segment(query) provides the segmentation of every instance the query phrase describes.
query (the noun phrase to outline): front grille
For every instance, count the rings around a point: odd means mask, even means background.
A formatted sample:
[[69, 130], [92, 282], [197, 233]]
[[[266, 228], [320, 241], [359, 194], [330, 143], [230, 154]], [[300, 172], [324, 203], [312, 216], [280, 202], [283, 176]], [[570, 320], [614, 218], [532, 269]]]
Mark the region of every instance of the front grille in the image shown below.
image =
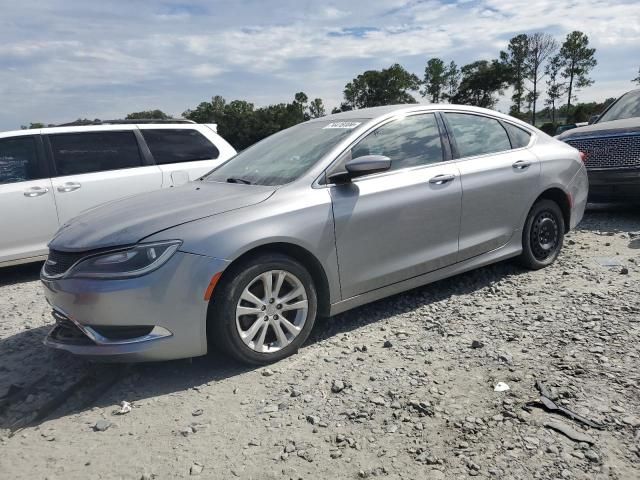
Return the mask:
[[152, 326], [101, 326], [91, 325], [91, 328], [96, 332], [109, 340], [129, 340], [146, 336], [146, 335], [150, 334], [154, 327]]
[[586, 154], [585, 164], [588, 169], [620, 169], [640, 167], [640, 134], [633, 134], [629, 135], [623, 135], [567, 139], [567, 143]]
[[77, 253], [62, 252], [50, 249], [48, 258], [44, 266], [44, 271], [46, 275], [55, 276], [63, 274], [75, 263], [87, 255], [87, 252]]

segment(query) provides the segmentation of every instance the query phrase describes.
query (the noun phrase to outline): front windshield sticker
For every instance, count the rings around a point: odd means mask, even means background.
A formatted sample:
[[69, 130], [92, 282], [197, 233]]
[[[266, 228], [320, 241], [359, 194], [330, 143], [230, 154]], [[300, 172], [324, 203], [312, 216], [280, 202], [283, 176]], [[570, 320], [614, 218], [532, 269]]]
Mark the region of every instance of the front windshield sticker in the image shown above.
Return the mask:
[[333, 122], [322, 128], [325, 129], [353, 129], [355, 128], [363, 122]]

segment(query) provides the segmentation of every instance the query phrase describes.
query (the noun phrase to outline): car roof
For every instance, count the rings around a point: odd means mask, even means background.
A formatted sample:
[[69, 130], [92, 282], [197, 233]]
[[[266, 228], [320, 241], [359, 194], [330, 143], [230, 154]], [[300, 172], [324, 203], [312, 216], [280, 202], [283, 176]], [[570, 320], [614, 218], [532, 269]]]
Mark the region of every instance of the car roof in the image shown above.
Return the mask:
[[419, 104], [401, 104], [373, 107], [354, 110], [332, 114], [312, 120], [313, 121], [343, 121], [357, 119], [374, 119], [387, 116], [391, 116], [402, 113], [409, 113], [415, 111], [422, 111], [427, 109], [457, 111], [475, 113], [479, 113], [499, 117], [509, 121], [531, 127], [531, 126], [514, 118], [494, 110], [466, 105], [425, 103]]
[[216, 124], [179, 123], [159, 123], [155, 124], [149, 123], [143, 123], [139, 124], [131, 123], [105, 123], [107, 124], [91, 125], [57, 126], [32, 129], [24, 129], [0, 132], [0, 138], [27, 135], [66, 133], [76, 133], [96, 131], [134, 130], [140, 127], [145, 128], [160, 128], [165, 129], [169, 128], [176, 129], [190, 129], [202, 125], [206, 125], [216, 131]]

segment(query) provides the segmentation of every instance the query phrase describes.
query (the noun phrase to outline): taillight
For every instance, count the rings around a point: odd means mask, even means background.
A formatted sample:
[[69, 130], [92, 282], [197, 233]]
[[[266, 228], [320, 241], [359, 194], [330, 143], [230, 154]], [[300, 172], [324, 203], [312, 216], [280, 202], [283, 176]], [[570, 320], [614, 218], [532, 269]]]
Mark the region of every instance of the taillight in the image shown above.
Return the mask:
[[583, 163], [585, 163], [587, 159], [587, 154], [585, 152], [579, 151], [579, 154], [581, 159]]

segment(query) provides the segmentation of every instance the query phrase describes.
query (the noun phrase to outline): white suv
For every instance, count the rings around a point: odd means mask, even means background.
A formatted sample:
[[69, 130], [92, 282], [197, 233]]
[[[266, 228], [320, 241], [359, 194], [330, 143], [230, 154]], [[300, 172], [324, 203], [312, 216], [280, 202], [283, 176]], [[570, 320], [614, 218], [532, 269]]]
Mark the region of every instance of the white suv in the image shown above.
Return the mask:
[[198, 178], [236, 153], [235, 149], [216, 133], [216, 125], [176, 120], [148, 123], [138, 120], [102, 122], [96, 125], [74, 125], [0, 133], [0, 267], [46, 259], [47, 243], [61, 225], [82, 211], [100, 204], [134, 194], [181, 184]]

